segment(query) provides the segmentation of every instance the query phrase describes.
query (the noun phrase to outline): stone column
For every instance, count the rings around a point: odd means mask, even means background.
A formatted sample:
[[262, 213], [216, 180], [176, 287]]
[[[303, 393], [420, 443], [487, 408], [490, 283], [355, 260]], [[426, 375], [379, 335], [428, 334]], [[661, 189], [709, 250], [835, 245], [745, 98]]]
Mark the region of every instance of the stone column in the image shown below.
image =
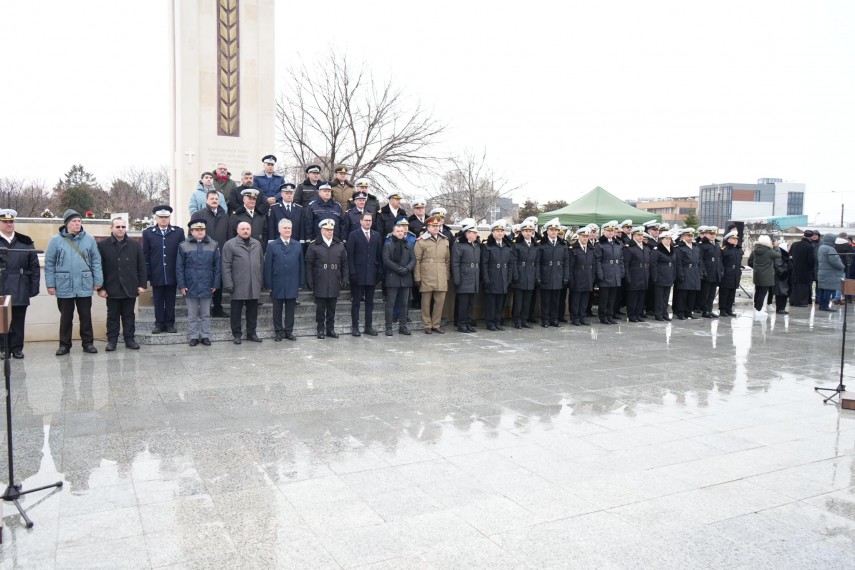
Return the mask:
[[257, 172], [261, 170], [261, 156], [275, 151], [274, 122], [274, 0], [170, 0], [172, 40], [171, 49], [171, 125], [171, 136], [170, 201], [175, 211], [173, 223], [183, 226], [189, 219], [188, 203], [203, 171], [212, 171], [218, 162], [226, 162], [235, 180], [239, 181], [241, 171], [247, 169]]

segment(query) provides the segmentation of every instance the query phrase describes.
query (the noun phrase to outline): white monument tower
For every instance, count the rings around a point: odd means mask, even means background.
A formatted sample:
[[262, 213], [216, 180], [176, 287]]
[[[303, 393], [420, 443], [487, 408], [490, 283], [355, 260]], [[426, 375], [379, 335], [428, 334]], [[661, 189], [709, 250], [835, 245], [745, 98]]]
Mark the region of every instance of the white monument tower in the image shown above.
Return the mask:
[[226, 162], [234, 180], [239, 181], [241, 171], [247, 169], [257, 172], [261, 169], [261, 156], [274, 152], [274, 0], [170, 0], [172, 40], [171, 51], [172, 68], [171, 85], [172, 152], [170, 175], [171, 190], [170, 201], [175, 211], [173, 223], [182, 225], [189, 221], [188, 203], [203, 171], [213, 171], [218, 162]]

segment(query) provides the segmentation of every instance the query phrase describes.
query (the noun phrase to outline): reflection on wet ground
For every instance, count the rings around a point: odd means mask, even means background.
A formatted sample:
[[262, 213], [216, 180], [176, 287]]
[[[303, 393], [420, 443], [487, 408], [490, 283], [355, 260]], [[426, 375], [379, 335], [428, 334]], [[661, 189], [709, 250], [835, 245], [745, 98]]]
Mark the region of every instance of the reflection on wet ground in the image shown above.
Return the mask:
[[27, 489], [63, 479], [62, 490], [28, 495], [23, 502], [37, 526], [25, 530], [13, 506], [6, 505], [0, 567], [220, 568], [592, 567], [603, 568], [822, 568], [855, 566], [855, 413], [823, 405], [812, 386], [837, 384], [842, 316], [802, 309], [756, 321], [747, 308], [740, 319], [503, 332], [423, 337], [302, 339], [295, 343], [205, 347], [167, 346], [84, 356], [76, 346], [70, 358], [55, 358], [53, 344], [28, 344], [26, 360], [13, 362], [13, 411], [17, 477]]

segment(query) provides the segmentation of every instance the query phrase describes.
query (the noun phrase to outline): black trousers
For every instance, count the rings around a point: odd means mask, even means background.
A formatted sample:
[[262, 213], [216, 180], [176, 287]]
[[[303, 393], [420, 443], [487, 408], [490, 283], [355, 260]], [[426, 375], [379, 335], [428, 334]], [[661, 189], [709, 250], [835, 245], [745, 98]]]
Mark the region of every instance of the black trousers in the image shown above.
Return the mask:
[[257, 320], [258, 312], [258, 299], [244, 300], [238, 300], [232, 299], [230, 307], [230, 324], [233, 336], [240, 337], [242, 332], [242, 324], [241, 326], [243, 308], [246, 307], [246, 333], [247, 337], [256, 335]]
[[119, 299], [112, 297], [106, 298], [107, 312], [107, 340], [113, 342], [117, 341], [120, 329], [120, 319], [121, 321], [121, 327], [125, 340], [133, 340], [135, 335], [135, 315], [134, 311], [136, 302], [136, 298], [125, 298]]
[[213, 292], [212, 299], [212, 313], [219, 313], [223, 311], [222, 301], [223, 295], [222, 288], [218, 288], [217, 290]]
[[662, 317], [666, 316], [668, 312], [668, 302], [671, 290], [671, 286], [660, 286], [656, 285], [654, 288], [654, 312], [655, 316]]
[[[294, 315], [296, 303], [296, 299], [279, 299], [273, 298], [273, 321], [275, 333], [292, 333], [294, 325]], [[283, 312], [283, 305], [285, 309], [284, 326], [282, 318]]]
[[335, 325], [335, 317], [337, 297], [325, 298], [315, 297], [316, 311], [316, 322], [318, 332], [323, 332], [325, 328], [327, 332], [334, 331]]
[[566, 317], [567, 311], [567, 302], [569, 294], [569, 287], [566, 287], [560, 290], [559, 299], [558, 316], [560, 320]]
[[602, 322], [609, 318], [613, 318], [615, 314], [615, 310], [617, 297], [621, 287], [600, 287], [599, 292], [598, 319]]
[[534, 290], [513, 289], [513, 299], [512, 316], [515, 324], [520, 323], [524, 320], [528, 319], [532, 306]]
[[687, 316], [693, 312], [698, 291], [678, 288], [675, 288], [674, 293], [674, 302], [673, 311], [678, 315]]
[[540, 288], [541, 308], [541, 322], [544, 324], [550, 324], [558, 321], [558, 317], [559, 297], [563, 289], [546, 289]]
[[712, 312], [718, 284], [714, 282], [702, 281], [700, 293], [700, 305], [703, 312]]
[[811, 302], [811, 283], [793, 283], [790, 299], [792, 305], [809, 305]]
[[485, 295], [485, 320], [487, 325], [491, 324], [495, 326], [499, 325], [501, 322], [506, 294], [504, 293], [496, 294], [490, 293]]
[[[28, 305], [12, 305], [11, 320], [9, 331], [9, 351], [23, 351], [24, 341], [24, 331], [26, 314]], [[2, 341], [2, 335], [0, 335], [0, 341]], [[3, 345], [0, 345], [1, 350]]]
[[458, 293], [456, 296], [456, 305], [458, 309], [458, 326], [470, 325], [474, 325], [474, 322], [472, 318], [475, 295], [474, 293]]
[[167, 285], [163, 286], [152, 286], [152, 292], [155, 314], [155, 326], [162, 329], [175, 325], [175, 310], [177, 285]]
[[571, 319], [574, 323], [585, 318], [590, 295], [590, 291], [571, 291]]
[[409, 304], [409, 299], [412, 287], [390, 287], [386, 286], [385, 323], [387, 328], [391, 327], [393, 322], [399, 321], [401, 327], [406, 327]]
[[644, 307], [646, 313], [655, 313], [655, 285], [652, 279], [648, 282], [648, 287], [646, 291]]
[[770, 288], [768, 293], [768, 297], [767, 304], [772, 304], [774, 296], [774, 300], [776, 307], [776, 311], [781, 311], [786, 309], [787, 302], [789, 297], [788, 295], [774, 295], [774, 289]]
[[626, 303], [628, 316], [643, 317], [644, 315], [644, 302], [646, 294], [646, 290], [628, 290], [626, 293]]
[[[528, 321], [535, 322], [536, 320], [535, 316], [536, 314], [536, 302], [539, 293], [541, 289], [537, 284], [532, 292], [531, 301], [529, 308], [528, 316], [524, 315], [523, 314], [523, 318], [527, 318]], [[542, 305], [542, 295], [541, 297], [541, 307]]]
[[736, 294], [736, 289], [720, 287], [719, 290], [719, 301], [718, 306], [720, 312], [732, 312]]
[[771, 287], [767, 286], [763, 286], [755, 285], [754, 308], [759, 311], [764, 309], [766, 298], [770, 291]]
[[[373, 323], [373, 317], [375, 285], [366, 286], [360, 285], [353, 285], [351, 288], [352, 299], [351, 304], [352, 327], [358, 327], [359, 321], [360, 303], [364, 301], [365, 307], [365, 328], [371, 328]], [[389, 301], [387, 293], [387, 302]]]
[[72, 347], [72, 329], [75, 307], [76, 307], [78, 315], [81, 341], [83, 345], [91, 345], [94, 340], [94, 336], [91, 315], [92, 297], [77, 297], [73, 298], [65, 298], [57, 299], [57, 304], [61, 314], [59, 336], [59, 342], [61, 346]]

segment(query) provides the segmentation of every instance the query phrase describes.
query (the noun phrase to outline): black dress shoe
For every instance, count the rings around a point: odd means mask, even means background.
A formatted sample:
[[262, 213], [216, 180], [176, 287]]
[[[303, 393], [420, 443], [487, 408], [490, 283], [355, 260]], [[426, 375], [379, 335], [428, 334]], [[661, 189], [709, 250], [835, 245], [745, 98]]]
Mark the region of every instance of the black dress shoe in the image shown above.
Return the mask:
[[115, 351], [117, 347], [117, 342], [115, 341], [109, 341], [106, 346], [105, 351], [110, 352]]
[[368, 335], [371, 336], [378, 336], [378, 332], [374, 329], [371, 327], [367, 327], [364, 332]]
[[326, 335], [329, 337], [338, 339], [339, 336], [340, 335], [333, 330], [330, 331], [327, 331]]
[[503, 331], [507, 329], [501, 324], [499, 324], [495, 327], [500, 331]]
[[693, 313], [689, 313], [685, 316], [689, 319], [695, 320], [699, 318]]
[[151, 332], [151, 334], [161, 334], [163, 331], [164, 330], [158, 327], [154, 327]]
[[662, 321], [666, 320], [662, 317], [657, 315], [657, 316], [654, 317], [656, 321]]
[[211, 317], [214, 318], [229, 318], [230, 316], [231, 315], [227, 312], [222, 310], [220, 311], [215, 311], [211, 313]]
[[646, 322], [647, 320], [647, 319], [646, 315], [638, 315], [637, 317], [640, 323], [641, 322]]
[[320, 339], [324, 339], [325, 337], [325, 336], [324, 332], [318, 332], [317, 334], [317, 338]]
[[211, 346], [211, 342], [209, 338], [202, 338], [201, 341], [200, 341], [203, 346]]
[[527, 319], [526, 322], [531, 324], [535, 324], [537, 323], [536, 319]]
[[432, 334], [432, 329], [428, 328], [425, 328], [424, 331], [424, 333], [429, 335]]
[[551, 327], [560, 328], [560, 325], [558, 321], [556, 320], [549, 323], [550, 328]]
[[776, 311], [776, 314], [781, 314], [785, 315], [789, 314], [788, 311], [784, 310], [780, 310]]
[[360, 337], [361, 336], [361, 332], [360, 332], [358, 327], [352, 327], [352, 333], [351, 331], [352, 336], [356, 337]]
[[438, 334], [444, 334], [445, 332], [443, 328], [441, 327], [435, 327], [437, 328], [432, 328], [432, 331], [437, 333]]
[[688, 318], [683, 314], [679, 314], [675, 316], [677, 316], [678, 320], [685, 320]]
[[125, 340], [125, 346], [127, 349], [131, 349], [136, 350], [140, 349], [140, 345], [133, 339], [129, 339], [131, 340]]
[[234, 336], [233, 338], [233, 342], [235, 345], [239, 345], [242, 344], [242, 340], [240, 336]]
[[534, 328], [528, 323], [530, 322], [526, 321], [521, 323], [522, 327], [523, 328], [527, 328], [529, 329]]
[[709, 314], [711, 316], [709, 317], [714, 319], [719, 318], [719, 315], [717, 313], [710, 311]]
[[193, 347], [197, 346], [200, 342], [200, 340], [198, 339], [191, 339], [189, 342], [189, 346], [192, 347]]
[[87, 345], [83, 345], [82, 350], [87, 353], [93, 354], [98, 352], [96, 347], [93, 346], [95, 345], [88, 344]]
[[490, 324], [487, 326], [487, 330], [490, 331], [496, 331], [498, 330], [497, 327], [492, 324]]
[[403, 335], [407, 335], [408, 336], [412, 334], [410, 330], [409, 329], [405, 327], [401, 327], [400, 329], [399, 327], [399, 333]]
[[276, 342], [281, 342], [282, 338], [282, 334], [277, 332], [274, 337], [273, 340]]
[[393, 329], [391, 327], [387, 327], [385, 331], [385, 335], [390, 337], [394, 335]]
[[12, 353], [13, 358], [18, 359], [23, 359], [24, 357], [24, 355], [22, 351], [18, 350], [14, 351]]
[[637, 323], [639, 322], [638, 318], [634, 316], [630, 316], [628, 319], [629, 322]]
[[284, 333], [282, 337], [290, 341], [296, 341], [296, 337], [291, 333]]
[[177, 333], [177, 330], [175, 326], [174, 325], [172, 326], [168, 326], [165, 331], [167, 333]]
[[607, 320], [608, 324], [611, 325], [617, 325], [618, 323], [613, 318], [609, 317]]
[[568, 321], [567, 319], [562, 317], [562, 318], [557, 319], [562, 323], [567, 323]]
[[584, 318], [579, 321], [582, 326], [590, 326], [590, 322]]
[[663, 319], [666, 321], [672, 321], [672, 320], [671, 316], [667, 315], [663, 315]]
[[256, 335], [258, 334], [253, 334], [251, 335], [247, 335], [247, 340], [251, 341], [252, 342], [260, 343], [263, 341]]
[[519, 323], [515, 323], [514, 326], [515, 329], [521, 329], [523, 328], [522, 324], [518, 322]]
[[547, 328], [549, 327], [549, 323], [545, 322], [541, 323], [541, 325], [543, 328]]
[[69, 354], [70, 350], [70, 347], [64, 346], [60, 346], [55, 353], [55, 355], [60, 356]]
[[571, 321], [571, 324], [574, 326], [581, 326], [581, 323], [579, 322], [580, 321], [575, 319]]

